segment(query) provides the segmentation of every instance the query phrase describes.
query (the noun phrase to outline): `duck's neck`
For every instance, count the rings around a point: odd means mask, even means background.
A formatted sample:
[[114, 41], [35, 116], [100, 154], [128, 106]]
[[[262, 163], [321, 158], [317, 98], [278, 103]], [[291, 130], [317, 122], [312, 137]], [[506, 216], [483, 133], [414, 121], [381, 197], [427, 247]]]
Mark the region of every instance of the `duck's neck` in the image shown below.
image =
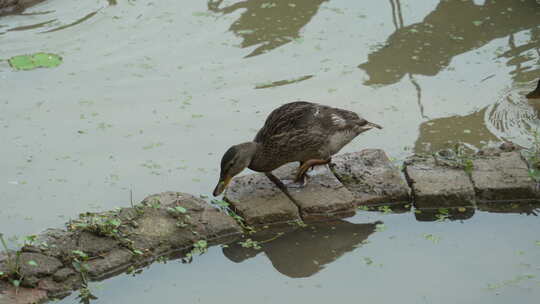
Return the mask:
[[259, 150], [260, 150], [259, 145], [261, 145], [255, 142], [245, 142], [235, 146], [236, 148], [240, 150], [242, 155], [244, 155], [244, 159], [246, 160], [248, 165], [256, 158]]
[[253, 142], [248, 142], [240, 144], [248, 151], [246, 154], [250, 155], [250, 161], [248, 165], [248, 168], [253, 170], [256, 171], [262, 172], [265, 166], [266, 166], [265, 162], [266, 158], [264, 155], [262, 145], [261, 143]]

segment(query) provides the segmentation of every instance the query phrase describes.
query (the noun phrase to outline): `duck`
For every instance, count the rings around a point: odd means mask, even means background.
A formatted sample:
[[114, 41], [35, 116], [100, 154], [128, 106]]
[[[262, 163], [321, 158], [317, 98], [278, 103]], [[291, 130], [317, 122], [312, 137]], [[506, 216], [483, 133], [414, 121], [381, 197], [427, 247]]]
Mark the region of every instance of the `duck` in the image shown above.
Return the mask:
[[527, 98], [532, 99], [540, 98], [540, 81], [539, 79], [537, 86], [535, 90], [531, 92], [526, 95]]
[[263, 173], [280, 189], [290, 198], [291, 197], [284, 183], [271, 172], [287, 163], [300, 162], [293, 182], [305, 184], [305, 174], [311, 168], [318, 165], [324, 165], [331, 162], [331, 157], [360, 134], [374, 128], [383, 129], [380, 125], [368, 121], [354, 112], [342, 109], [305, 101], [296, 101], [281, 105], [269, 114], [263, 126], [257, 133], [252, 141], [246, 142], [231, 146], [224, 154], [221, 160], [219, 180], [213, 192], [213, 196], [219, 196], [226, 189], [233, 177], [248, 168], [254, 171]]

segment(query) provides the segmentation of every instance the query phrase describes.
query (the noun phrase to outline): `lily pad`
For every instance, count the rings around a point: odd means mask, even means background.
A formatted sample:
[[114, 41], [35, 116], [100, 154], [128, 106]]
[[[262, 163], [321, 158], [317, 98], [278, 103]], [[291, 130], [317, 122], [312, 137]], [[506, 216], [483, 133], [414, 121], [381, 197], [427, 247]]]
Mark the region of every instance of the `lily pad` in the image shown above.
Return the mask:
[[43, 67], [49, 68], [59, 66], [62, 62], [62, 57], [56, 54], [39, 52], [34, 54], [28, 55], [20, 55], [12, 57], [8, 61], [12, 68], [19, 70], [31, 70], [36, 68]]
[[35, 63], [40, 66], [43, 67], [55, 67], [61, 64], [63, 58], [59, 56], [59, 55], [47, 53], [37, 53], [32, 56], [32, 57]]
[[21, 55], [19, 56], [15, 56], [11, 58], [8, 60], [11, 66], [16, 69], [21, 70], [29, 70], [35, 68], [35, 65], [30, 56], [25, 55]]

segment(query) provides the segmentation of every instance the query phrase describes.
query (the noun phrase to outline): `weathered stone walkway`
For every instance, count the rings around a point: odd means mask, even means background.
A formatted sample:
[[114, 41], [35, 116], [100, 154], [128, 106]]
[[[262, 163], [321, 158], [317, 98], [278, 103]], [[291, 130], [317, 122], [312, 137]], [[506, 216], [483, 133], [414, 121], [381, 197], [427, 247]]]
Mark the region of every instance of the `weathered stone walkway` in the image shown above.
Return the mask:
[[[479, 206], [517, 202], [523, 203], [540, 199], [537, 183], [530, 178], [528, 166], [520, 151], [503, 145], [503, 149], [494, 149], [486, 150], [474, 156], [456, 155], [451, 151], [445, 151], [433, 156], [413, 156], [406, 160], [402, 171], [391, 162], [384, 151], [372, 149], [336, 156], [330, 165], [313, 170], [307, 186], [299, 189], [289, 189], [294, 200], [290, 200], [282, 193], [262, 174], [252, 174], [239, 177], [234, 180], [225, 194], [225, 200], [230, 202], [235, 211], [250, 225], [270, 224], [302, 219], [307, 222], [345, 217], [354, 213], [358, 206], [368, 205], [408, 203], [418, 209], [459, 208], [472, 208]], [[283, 179], [292, 178], [297, 166], [291, 164], [277, 170], [277, 176]]]
[[[537, 209], [540, 196], [537, 183], [530, 178], [528, 165], [520, 151], [505, 146], [501, 149], [486, 150], [474, 156], [457, 155], [447, 150], [432, 156], [413, 156], [406, 160], [402, 169], [393, 164], [383, 150], [370, 149], [336, 156], [329, 166], [322, 166], [310, 172], [308, 184], [302, 188], [290, 188], [292, 201], [279, 190], [262, 174], [249, 174], [234, 179], [224, 196], [225, 203], [218, 207], [187, 193], [167, 192], [150, 196], [134, 206], [101, 213], [86, 213], [68, 223], [66, 229], [49, 229], [19, 251], [0, 254], [0, 303], [28, 303], [65, 296], [75, 290], [84, 288], [89, 280], [100, 280], [128, 271], [134, 271], [159, 259], [190, 258], [191, 254], [205, 251], [208, 246], [227, 243], [232, 244], [223, 252], [233, 261], [264, 251], [284, 267], [280, 271], [294, 277], [304, 276], [318, 270], [307, 266], [296, 271], [287, 268], [278, 249], [287, 247], [287, 240], [303, 233], [297, 226], [281, 225], [287, 223], [332, 222], [347, 231], [359, 229], [364, 232], [353, 242], [365, 240], [374, 230], [375, 223], [356, 226], [335, 220], [354, 215], [357, 210], [390, 210], [394, 213], [407, 212], [414, 206], [416, 220], [431, 221], [438, 219], [442, 207], [446, 219], [466, 219], [474, 215], [475, 211], [530, 213]], [[262, 248], [245, 248], [234, 243], [241, 235], [257, 230], [259, 236], [253, 235], [254, 240], [270, 238], [269, 226], [279, 230], [284, 236]], [[297, 165], [291, 164], [276, 170], [276, 175], [282, 179], [292, 179]], [[316, 247], [325, 247], [324, 243], [312, 243]]]

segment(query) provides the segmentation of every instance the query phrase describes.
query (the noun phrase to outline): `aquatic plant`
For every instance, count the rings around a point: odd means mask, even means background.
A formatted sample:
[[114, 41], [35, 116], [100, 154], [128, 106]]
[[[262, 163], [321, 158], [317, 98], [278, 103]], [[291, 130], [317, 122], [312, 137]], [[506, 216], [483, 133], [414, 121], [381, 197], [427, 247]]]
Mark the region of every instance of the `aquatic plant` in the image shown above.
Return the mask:
[[363, 211], [368, 211], [370, 210], [368, 206], [366, 205], [361, 205], [356, 208]]
[[436, 163], [440, 165], [443, 165], [455, 168], [461, 168], [470, 176], [474, 168], [472, 157], [467, 151], [465, 145], [461, 142], [456, 144], [450, 149], [442, 150], [435, 153], [434, 156]]
[[95, 234], [100, 236], [115, 237], [119, 237], [119, 229], [122, 225], [122, 221], [114, 216], [110, 216], [103, 214], [84, 213], [80, 215], [78, 220], [71, 221], [67, 228], [74, 230], [79, 230], [91, 232]]
[[436, 220], [440, 222], [447, 220], [448, 219], [450, 215], [449, 214], [449, 210], [445, 208], [439, 208], [438, 210], [438, 214], [437, 214], [434, 216], [438, 219]]
[[431, 234], [424, 234], [423, 237], [427, 240], [429, 240], [436, 244], [440, 241], [441, 238], [438, 236]]
[[380, 206], [378, 207], [378, 211], [379, 211], [385, 214], [389, 214], [393, 212], [391, 208], [387, 205], [383, 205], [385, 206]]
[[86, 263], [90, 257], [84, 252], [80, 250], [73, 250], [71, 258], [72, 260], [72, 265], [75, 270], [81, 275], [82, 285], [79, 289], [79, 294], [77, 297], [80, 303], [89, 304], [93, 300], [98, 298], [94, 295], [93, 295], [89, 287], [88, 282], [88, 269]]
[[256, 229], [250, 225], [246, 224], [245, 219], [239, 215], [233, 210], [228, 202], [222, 200], [212, 199], [210, 203], [214, 205], [225, 212], [235, 220], [242, 228], [244, 230], [249, 234], [255, 233]]
[[21, 272], [21, 251], [17, 251], [14, 256], [10, 251], [4, 238], [2, 233], [0, 233], [0, 241], [5, 251], [7, 256], [6, 263], [8, 273], [0, 272], [0, 278], [7, 278], [10, 283], [16, 288], [18, 288], [23, 279], [23, 276]]
[[243, 248], [247, 248], [260, 249], [262, 248], [259, 243], [258, 241], [255, 241], [250, 238], [249, 238], [244, 241], [239, 242], [239, 243]]
[[62, 57], [56, 54], [39, 52], [29, 55], [22, 55], [14, 56], [8, 59], [8, 61], [11, 67], [17, 70], [30, 70], [41, 67], [49, 68], [59, 66], [62, 62]]
[[[258, 250], [258, 249], [262, 249], [262, 244], [270, 242], [275, 240], [285, 234], [282, 232], [277, 232], [276, 235], [268, 239], [260, 241], [256, 241], [251, 239], [252, 238], [248, 238], [244, 241], [237, 242], [244, 248], [252, 248]], [[305, 227], [308, 225], [304, 226]]]
[[186, 222], [186, 220], [190, 219], [190, 217], [187, 213], [187, 209], [183, 207], [179, 206], [174, 206], [176, 207], [169, 207], [167, 208], [167, 212], [178, 220], [176, 224], [178, 228], [184, 228], [188, 226]]
[[132, 252], [134, 256], [141, 256], [145, 254], [142, 251], [134, 247], [134, 242], [126, 235], [125, 231], [123, 232], [121, 228], [128, 224], [137, 228], [138, 225], [134, 219], [127, 219], [123, 221], [120, 219], [117, 211], [99, 214], [91, 213], [80, 214], [78, 219], [68, 223], [68, 229], [74, 231], [76, 230], [81, 231], [86, 231], [99, 236], [109, 237], [119, 241], [120, 245]]
[[208, 242], [205, 240], [199, 240], [195, 242], [194, 241], [191, 251], [186, 254], [184, 258], [181, 260], [185, 263], [191, 263], [195, 255], [201, 255], [207, 252], [208, 248]]
[[528, 164], [528, 173], [530, 178], [537, 183], [540, 183], [540, 133], [537, 129], [533, 132], [534, 138], [533, 143], [531, 147], [522, 151], [522, 153]]

